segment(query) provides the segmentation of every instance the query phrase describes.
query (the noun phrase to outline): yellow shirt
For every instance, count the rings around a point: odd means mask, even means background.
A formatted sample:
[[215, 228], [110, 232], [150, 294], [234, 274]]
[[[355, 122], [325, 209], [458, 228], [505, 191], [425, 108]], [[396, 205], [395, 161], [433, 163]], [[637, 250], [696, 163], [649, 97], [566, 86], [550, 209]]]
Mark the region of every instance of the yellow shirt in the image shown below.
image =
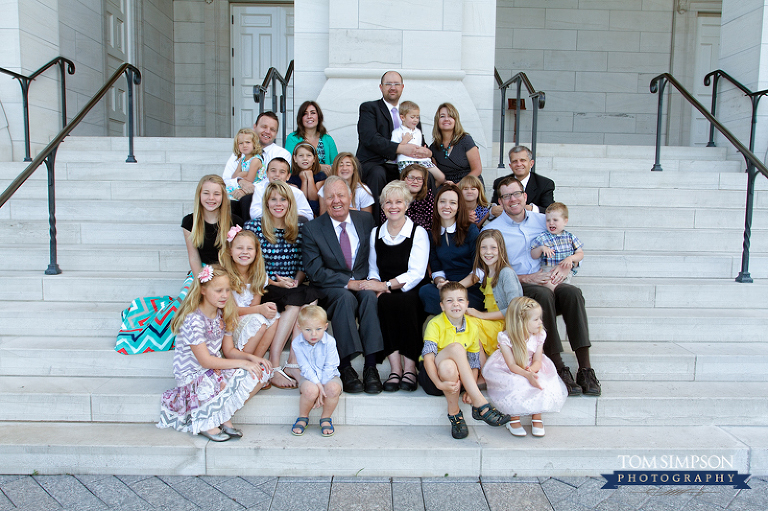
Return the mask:
[[444, 313], [441, 314], [432, 319], [427, 326], [424, 336], [424, 340], [436, 343], [438, 348], [438, 352], [452, 343], [457, 342], [461, 344], [467, 352], [478, 353], [480, 349], [480, 345], [479, 340], [480, 336], [479, 321], [475, 318], [465, 315], [466, 327], [463, 332], [457, 332], [456, 328], [450, 321]]

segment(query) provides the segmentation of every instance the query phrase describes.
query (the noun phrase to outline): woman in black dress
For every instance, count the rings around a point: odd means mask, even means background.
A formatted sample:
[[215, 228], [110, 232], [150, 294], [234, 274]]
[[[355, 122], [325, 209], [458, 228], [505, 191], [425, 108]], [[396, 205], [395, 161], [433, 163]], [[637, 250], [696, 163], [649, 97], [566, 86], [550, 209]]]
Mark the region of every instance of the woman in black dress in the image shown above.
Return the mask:
[[471, 174], [481, 179], [482, 165], [479, 150], [470, 135], [465, 132], [460, 122], [458, 110], [451, 103], [443, 103], [438, 108], [434, 118], [433, 137], [433, 143], [429, 146], [433, 154], [433, 160], [435, 164], [445, 175], [446, 182], [457, 183], [467, 175]]

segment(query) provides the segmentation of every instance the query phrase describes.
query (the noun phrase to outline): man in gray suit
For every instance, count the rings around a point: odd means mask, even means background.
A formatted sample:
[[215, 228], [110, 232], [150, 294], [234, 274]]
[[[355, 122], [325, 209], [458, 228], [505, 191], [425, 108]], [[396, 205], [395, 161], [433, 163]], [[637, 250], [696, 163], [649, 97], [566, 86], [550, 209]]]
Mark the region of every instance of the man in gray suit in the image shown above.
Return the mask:
[[[302, 253], [305, 271], [312, 284], [320, 288], [325, 296], [324, 305], [330, 319], [340, 358], [339, 368], [344, 392], [376, 394], [382, 392], [382, 384], [376, 366], [376, 354], [385, 349], [379, 323], [376, 292], [360, 289], [361, 283], [367, 279], [370, 244], [370, 234], [375, 225], [372, 215], [366, 212], [350, 211], [351, 192], [344, 180], [336, 176], [329, 176], [324, 185], [324, 196], [327, 212], [304, 225], [302, 233], [303, 241]], [[365, 357], [363, 383], [351, 365], [351, 360], [361, 351]]]

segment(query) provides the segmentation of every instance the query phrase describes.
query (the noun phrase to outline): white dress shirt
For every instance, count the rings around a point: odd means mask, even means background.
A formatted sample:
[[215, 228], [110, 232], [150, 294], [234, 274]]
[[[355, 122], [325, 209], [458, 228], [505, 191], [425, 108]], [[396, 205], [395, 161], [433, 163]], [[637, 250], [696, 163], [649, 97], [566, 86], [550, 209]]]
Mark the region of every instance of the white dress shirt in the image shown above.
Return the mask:
[[[417, 226], [414, 235], [413, 244], [408, 262], [408, 268], [406, 272], [395, 277], [396, 282], [403, 284], [402, 291], [406, 292], [414, 288], [424, 278], [429, 260], [430, 244], [428, 234], [421, 226]], [[414, 223], [410, 218], [406, 217], [406, 221], [397, 236], [391, 237], [388, 230], [388, 221], [383, 224], [379, 230], [379, 237], [387, 246], [398, 246], [411, 236]], [[377, 229], [371, 231], [371, 242], [369, 256], [369, 279], [381, 280], [377, 264], [377, 256], [375, 248]]]

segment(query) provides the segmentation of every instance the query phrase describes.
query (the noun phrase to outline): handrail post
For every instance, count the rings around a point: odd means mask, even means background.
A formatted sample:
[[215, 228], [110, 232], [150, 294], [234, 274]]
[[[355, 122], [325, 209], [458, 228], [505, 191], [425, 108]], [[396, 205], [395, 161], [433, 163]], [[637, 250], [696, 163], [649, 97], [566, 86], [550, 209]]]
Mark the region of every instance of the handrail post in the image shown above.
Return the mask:
[[133, 84], [137, 77], [132, 69], [128, 68], [125, 70], [125, 74], [128, 84], [127, 88], [128, 102], [128, 129], [129, 149], [129, 153], [126, 160], [126, 163], [138, 163], [134, 155], [134, 122], [133, 111], [134, 113], [133, 104]]
[[67, 122], [66, 105], [66, 81], [65, 62], [62, 58], [59, 62], [59, 66], [61, 85], [60, 87], [61, 91], [61, 101], [62, 123], [62, 129], [66, 126]]
[[[661, 138], [662, 124], [663, 94], [666, 83], [666, 78], [660, 78], [659, 80], [651, 84], [651, 92], [658, 92], [657, 126], [655, 156], [655, 162], [651, 170], [652, 171], [661, 171], [663, 170], [660, 163]], [[657, 91], [654, 90], [654, 84], [657, 87]]]
[[25, 155], [24, 162], [32, 162], [31, 154], [30, 131], [29, 106], [29, 99], [28, 97], [29, 87], [31, 80], [24, 78], [18, 78], [22, 91], [23, 112], [24, 122], [25, 148]]
[[[713, 117], [716, 115], [717, 91], [718, 82], [719, 78], [719, 73], [715, 73], [713, 76], [712, 89], [712, 94], [711, 113]], [[713, 123], [710, 123], [709, 140], [706, 147], [715, 147], [714, 137], [715, 127]], [[705, 77], [705, 86], [707, 81]]]
[[749, 98], [751, 99], [752, 107], [751, 128], [750, 133], [749, 150], [754, 153], [755, 133], [756, 126], [757, 120], [757, 110], [758, 104], [762, 95], [753, 95]]
[[55, 214], [55, 160], [58, 147], [55, 147], [44, 160], [47, 168], [48, 180], [48, 198], [49, 220], [50, 246], [49, 250], [50, 258], [48, 267], [45, 271], [45, 275], [56, 275], [62, 273], [57, 261], [57, 234]]
[[286, 103], [287, 91], [287, 81], [281, 81], [282, 93], [280, 99], [280, 108], [282, 115], [282, 145], [285, 146], [286, 135], [287, 113]]
[[539, 97], [535, 97], [537, 98], [533, 98], [533, 107], [532, 130], [532, 139], [531, 146], [532, 158], [535, 162], [536, 155], [537, 139], [537, 125], [539, 106]]
[[753, 281], [749, 272], [749, 255], [754, 196], [755, 179], [757, 174], [754, 164], [748, 160], [747, 172], [748, 176], [746, 204], [745, 219], [745, 225], [743, 247], [741, 269], [735, 281], [741, 283], [752, 283]]
[[521, 98], [521, 94], [522, 80], [518, 77], [517, 83], [517, 87], [515, 115], [515, 131], [514, 135], [515, 145], [516, 146], [520, 145], [519, 138], [520, 106]]
[[501, 111], [500, 124], [500, 151], [498, 168], [501, 169], [505, 168], [504, 161], [504, 150], [505, 128], [505, 116], [506, 110], [505, 105], [506, 95], [506, 91], [507, 87], [500, 87], [501, 93], [501, 106], [500, 113]]

